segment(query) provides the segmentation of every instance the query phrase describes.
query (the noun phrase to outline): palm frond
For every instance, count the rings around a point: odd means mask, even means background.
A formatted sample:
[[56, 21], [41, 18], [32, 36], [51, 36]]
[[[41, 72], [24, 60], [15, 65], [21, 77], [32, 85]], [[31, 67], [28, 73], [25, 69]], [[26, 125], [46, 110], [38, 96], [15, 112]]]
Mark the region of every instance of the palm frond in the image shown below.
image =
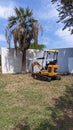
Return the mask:
[[26, 15], [29, 17], [33, 16], [31, 15], [33, 14], [31, 8], [30, 10], [28, 6], [26, 9]]
[[15, 21], [13, 21], [9, 23], [8, 26], [10, 28], [11, 28], [18, 23]]
[[16, 21], [17, 19], [17, 17], [15, 16], [10, 16], [8, 19], [9, 22]]
[[5, 31], [5, 35], [8, 45], [9, 43], [9, 47], [10, 49], [10, 44], [12, 36], [11, 31], [10, 31], [8, 26], [6, 26]]
[[33, 18], [30, 18], [29, 21], [31, 23], [37, 22], [39, 21]]
[[[13, 34], [14, 41], [14, 45], [18, 43], [16, 42], [18, 42], [19, 46], [21, 49], [21, 51], [28, 48], [29, 47], [28, 42], [30, 45], [31, 40], [34, 40], [35, 47], [35, 49], [38, 43], [38, 34], [41, 29], [42, 31], [42, 26], [38, 23], [38, 19], [37, 21], [36, 19], [32, 17], [32, 10], [27, 7], [26, 9], [25, 9], [21, 7], [17, 8], [15, 6], [14, 12], [15, 10], [15, 15], [8, 18], [8, 22], [9, 22], [7, 27], [6, 30], [5, 34], [7, 42], [8, 42], [9, 46], [10, 46], [11, 37]], [[27, 44], [27, 47], [25, 47], [26, 45], [24, 44]], [[14, 47], [16, 48], [17, 45]], [[21, 31], [22, 30], [24, 31]]]
[[26, 16], [25, 10], [21, 7], [19, 9], [21, 17], [25, 18]]
[[14, 11], [15, 9], [15, 15], [18, 17], [16, 18], [20, 18], [21, 15], [19, 9], [15, 7]]

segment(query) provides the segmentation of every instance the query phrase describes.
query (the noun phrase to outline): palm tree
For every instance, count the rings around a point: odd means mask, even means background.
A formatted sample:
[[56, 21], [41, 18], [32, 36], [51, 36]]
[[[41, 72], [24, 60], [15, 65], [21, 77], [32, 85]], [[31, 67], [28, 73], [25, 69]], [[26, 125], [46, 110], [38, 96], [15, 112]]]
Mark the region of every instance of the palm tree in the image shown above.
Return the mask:
[[38, 40], [38, 34], [39, 30], [43, 29], [42, 28], [38, 21], [37, 20], [33, 18], [32, 10], [27, 7], [25, 10], [21, 7], [17, 8], [15, 6], [14, 12], [15, 10], [15, 14], [14, 16], [10, 16], [8, 19], [8, 23], [6, 27], [5, 32], [6, 39], [9, 45], [9, 49], [10, 48], [10, 44], [12, 36], [13, 36], [14, 43], [14, 47], [16, 51], [16, 56], [17, 54], [17, 49], [21, 49], [20, 50], [22, 53], [22, 65], [24, 69], [25, 72], [26, 68], [25, 66], [26, 62], [26, 51], [29, 47], [31, 43], [32, 40], [34, 40], [34, 48], [37, 48]]

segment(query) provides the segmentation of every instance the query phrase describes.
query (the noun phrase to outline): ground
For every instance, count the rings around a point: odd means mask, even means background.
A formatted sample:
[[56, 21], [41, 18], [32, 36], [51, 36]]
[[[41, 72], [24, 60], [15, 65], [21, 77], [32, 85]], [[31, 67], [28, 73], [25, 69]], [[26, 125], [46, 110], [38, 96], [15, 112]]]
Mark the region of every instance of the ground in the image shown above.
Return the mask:
[[[0, 73], [0, 130], [9, 130], [12, 128], [16, 127], [16, 124], [21, 120], [23, 120], [28, 123], [29, 128], [28, 129], [29, 130], [73, 130], [73, 76], [71, 75], [65, 75], [61, 76], [61, 80], [59, 81], [53, 81], [49, 82], [36, 80], [32, 78], [30, 74], [4, 74]], [[27, 129], [23, 129], [26, 130], [28, 130]], [[16, 130], [18, 129], [13, 129]]]

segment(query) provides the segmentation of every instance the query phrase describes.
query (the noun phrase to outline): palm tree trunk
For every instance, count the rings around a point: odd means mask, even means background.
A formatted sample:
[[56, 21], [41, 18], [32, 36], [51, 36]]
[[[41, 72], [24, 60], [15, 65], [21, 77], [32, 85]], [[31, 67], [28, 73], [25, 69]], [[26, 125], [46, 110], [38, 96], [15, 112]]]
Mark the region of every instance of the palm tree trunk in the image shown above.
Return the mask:
[[34, 49], [37, 49], [37, 43], [34, 43]]
[[35, 34], [34, 46], [34, 49], [37, 49], [38, 45], [38, 29], [37, 32]]
[[25, 49], [22, 53], [22, 72], [26, 72], [26, 51]]

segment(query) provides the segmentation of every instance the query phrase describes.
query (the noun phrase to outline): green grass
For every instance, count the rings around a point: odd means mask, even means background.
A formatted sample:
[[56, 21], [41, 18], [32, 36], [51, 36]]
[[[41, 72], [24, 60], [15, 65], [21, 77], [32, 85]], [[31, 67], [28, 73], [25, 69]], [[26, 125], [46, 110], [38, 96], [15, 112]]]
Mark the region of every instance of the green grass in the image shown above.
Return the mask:
[[[71, 128], [73, 128], [73, 86], [73, 76], [62, 76], [62, 79], [59, 81], [54, 81], [48, 82], [36, 80], [33, 79], [30, 74], [25, 74], [11, 75], [4, 75], [0, 74], [0, 130], [10, 130], [10, 129], [15, 127], [19, 122], [20, 120], [24, 120], [24, 122], [27, 122], [29, 127], [32, 129], [30, 130], [71, 130]], [[26, 128], [22, 130], [27, 130]]]

